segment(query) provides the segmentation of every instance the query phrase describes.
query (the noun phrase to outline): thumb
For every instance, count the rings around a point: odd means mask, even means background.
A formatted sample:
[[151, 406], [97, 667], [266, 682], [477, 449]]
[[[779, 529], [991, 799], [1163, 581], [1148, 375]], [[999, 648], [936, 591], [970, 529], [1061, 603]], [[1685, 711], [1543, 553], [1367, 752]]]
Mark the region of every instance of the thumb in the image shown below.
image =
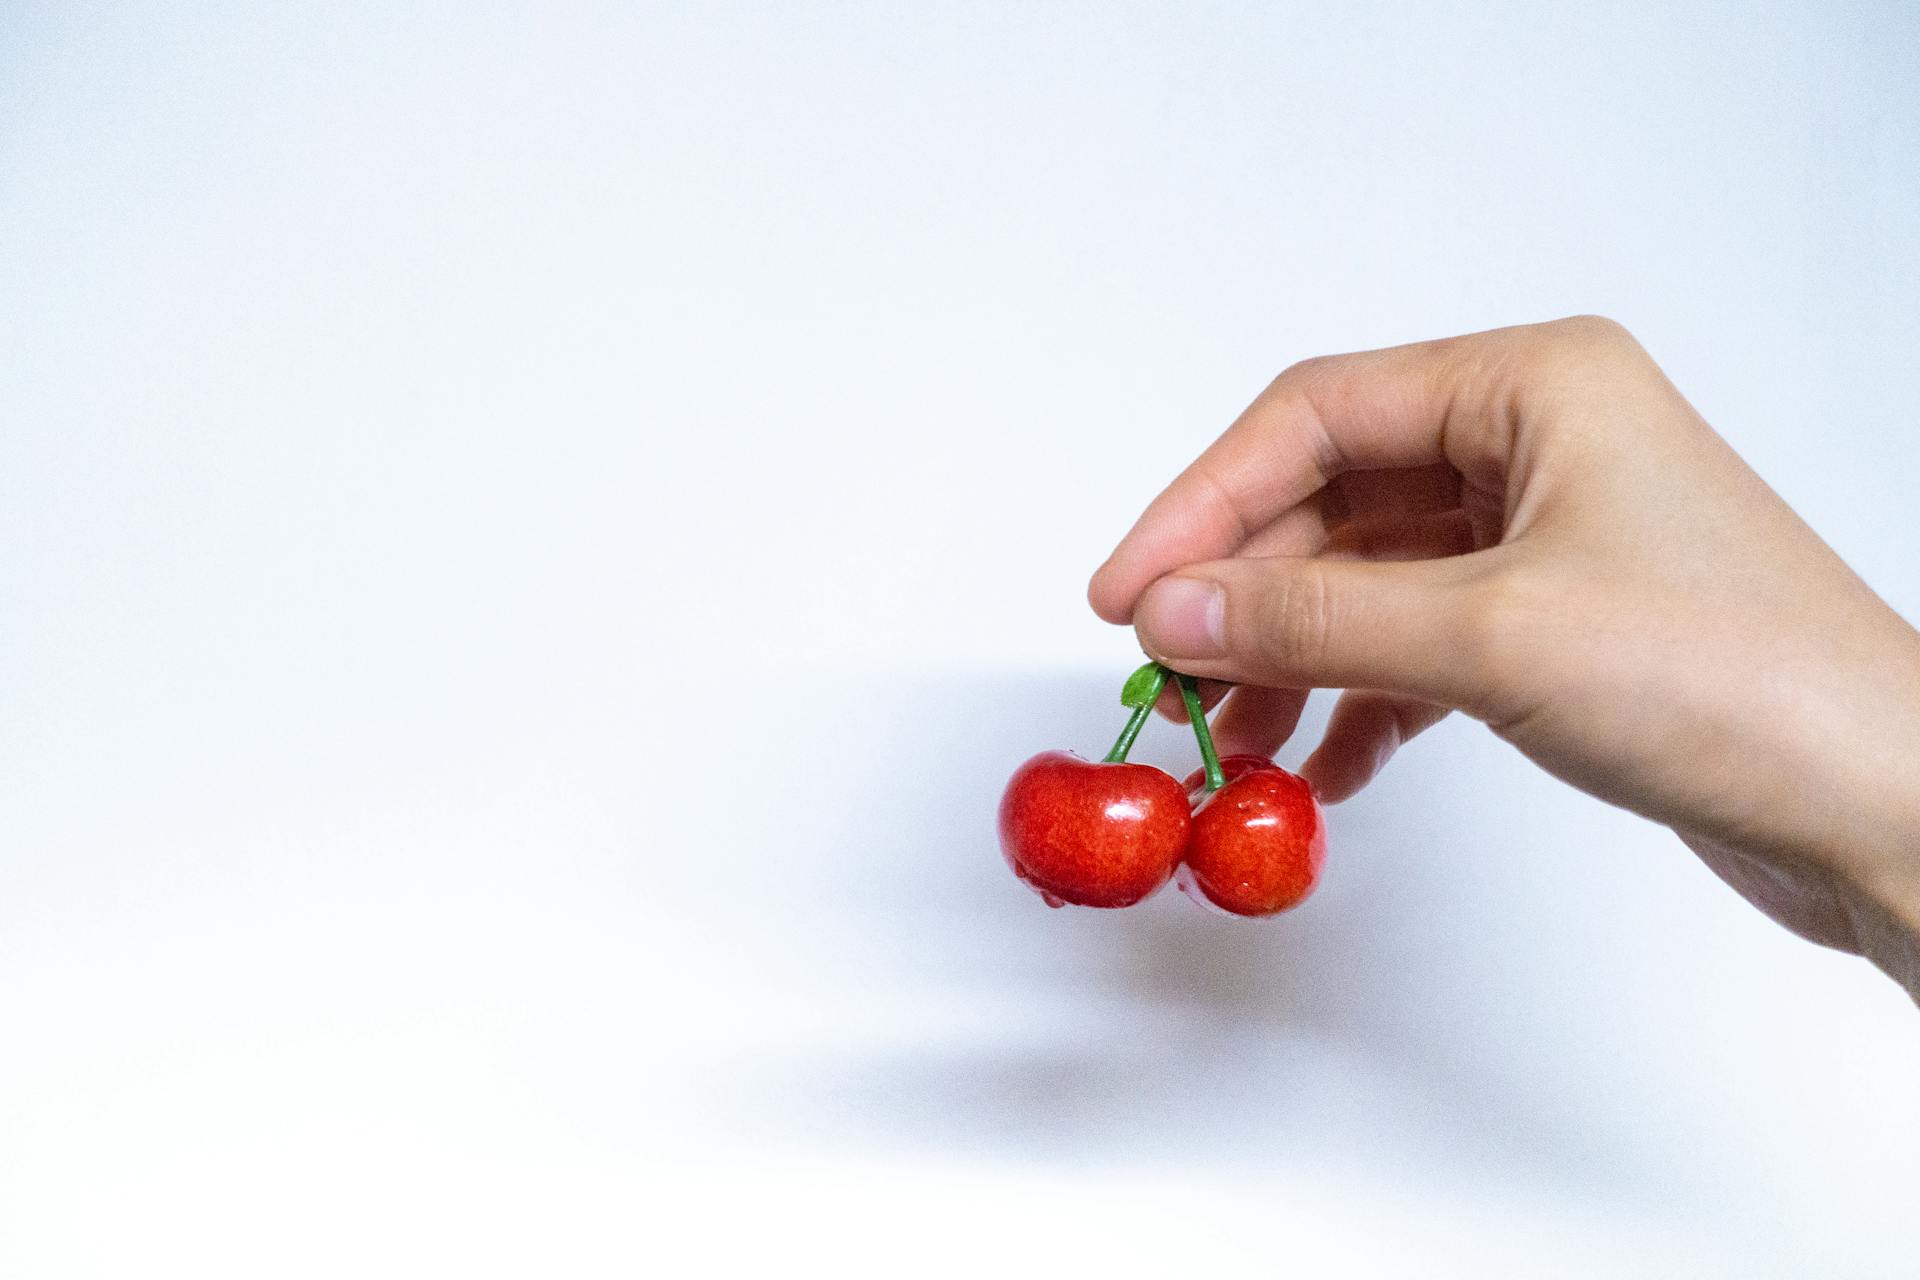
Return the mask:
[[1471, 641], [1475, 615], [1458, 561], [1445, 559], [1389, 563], [1288, 557], [1230, 559], [1191, 565], [1152, 584], [1141, 598], [1133, 622], [1144, 650], [1157, 660], [1188, 674], [1268, 687], [1358, 687], [1396, 692], [1453, 707], [1471, 707], [1482, 691]]

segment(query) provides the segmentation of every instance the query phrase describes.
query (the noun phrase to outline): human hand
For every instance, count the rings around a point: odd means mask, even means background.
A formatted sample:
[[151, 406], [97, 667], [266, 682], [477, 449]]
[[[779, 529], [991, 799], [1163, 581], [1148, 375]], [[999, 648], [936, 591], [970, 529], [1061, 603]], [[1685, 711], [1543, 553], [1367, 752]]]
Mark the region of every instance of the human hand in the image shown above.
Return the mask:
[[1323, 741], [1301, 769], [1329, 803], [1359, 791], [1399, 745], [1455, 708], [1483, 721], [1558, 778], [1672, 827], [1722, 878], [1777, 920], [1813, 941], [1869, 955], [1920, 999], [1920, 635], [1882, 602], [1700, 418], [1628, 333], [1610, 321], [1587, 317], [1305, 362], [1288, 370], [1154, 501], [1092, 579], [1088, 598], [1104, 619], [1134, 624], [1146, 653], [1179, 670], [1235, 685], [1214, 727], [1221, 751], [1272, 755], [1292, 732], [1309, 687], [1344, 687]]

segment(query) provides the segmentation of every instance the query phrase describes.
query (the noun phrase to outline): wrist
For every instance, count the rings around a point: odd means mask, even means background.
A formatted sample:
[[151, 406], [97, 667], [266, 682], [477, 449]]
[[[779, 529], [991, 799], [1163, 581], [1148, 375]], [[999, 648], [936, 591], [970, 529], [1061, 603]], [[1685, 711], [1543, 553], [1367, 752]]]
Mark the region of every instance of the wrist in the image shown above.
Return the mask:
[[1858, 951], [1901, 985], [1915, 1002], [1920, 1005], [1920, 886], [1912, 875], [1851, 885], [1841, 897]]
[[1890, 627], [1876, 634], [1876, 643], [1845, 666], [1852, 675], [1871, 673], [1871, 681], [1831, 691], [1801, 723], [1819, 739], [1825, 772], [1810, 766], [1799, 809], [1802, 822], [1811, 826], [1802, 849], [1827, 868], [1859, 951], [1892, 977], [1920, 1004], [1920, 635], [1887, 610]]
[[[1902, 683], [1909, 696], [1888, 698], [1881, 742], [1858, 742], [1852, 756], [1865, 802], [1836, 861], [1844, 889], [1843, 899], [1861, 953], [1894, 978], [1920, 1004], [1920, 679]], [[1920, 643], [1906, 648], [1913, 660], [1907, 672], [1920, 671]]]

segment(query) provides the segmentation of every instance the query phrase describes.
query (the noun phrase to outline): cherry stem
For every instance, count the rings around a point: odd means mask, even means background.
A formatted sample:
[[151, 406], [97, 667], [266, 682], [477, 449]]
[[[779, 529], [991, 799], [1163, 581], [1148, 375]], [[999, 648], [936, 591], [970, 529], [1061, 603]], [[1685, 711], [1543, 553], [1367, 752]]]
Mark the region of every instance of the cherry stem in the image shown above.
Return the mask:
[[1177, 674], [1177, 680], [1190, 722], [1193, 728], [1203, 762], [1208, 793], [1217, 791], [1226, 783], [1201, 702], [1195, 678], [1185, 674]]
[[[1128, 721], [1110, 750], [1104, 758], [1104, 763], [1124, 763], [1135, 742], [1151, 713], [1169, 675], [1167, 669], [1156, 664], [1143, 693], [1143, 700], [1133, 710]], [[1134, 683], [1130, 677], [1129, 686]]]
[[1110, 750], [1104, 758], [1104, 763], [1124, 763], [1129, 753], [1152, 710], [1151, 705], [1134, 710], [1122, 731]]

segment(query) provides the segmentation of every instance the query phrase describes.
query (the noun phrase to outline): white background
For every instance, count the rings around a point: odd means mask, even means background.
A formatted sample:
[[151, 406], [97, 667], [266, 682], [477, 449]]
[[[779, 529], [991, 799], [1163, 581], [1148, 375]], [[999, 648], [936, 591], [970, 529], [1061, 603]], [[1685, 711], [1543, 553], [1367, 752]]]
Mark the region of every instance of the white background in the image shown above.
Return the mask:
[[[10, 5], [0, 12], [0, 1276], [836, 1273], [1909, 1276], [1920, 1259], [1920, 1015], [1865, 963], [1802, 945], [1738, 902], [1664, 832], [1558, 786], [1469, 722], [1435, 730], [1333, 818], [1328, 877], [1310, 905], [1263, 926], [1211, 918], [1172, 894], [1130, 913], [1049, 913], [1001, 867], [990, 820], [1006, 772], [1032, 750], [1106, 745], [1133, 645], [1084, 610], [1083, 581], [1147, 498], [1283, 366], [1305, 356], [1591, 310], [1626, 321], [1708, 416], [1898, 609], [1920, 618], [1913, 496], [1920, 378], [1920, 16], [1894, 3], [1540, 5]], [[1161, 724], [1145, 756], [1184, 768], [1192, 747]]]

